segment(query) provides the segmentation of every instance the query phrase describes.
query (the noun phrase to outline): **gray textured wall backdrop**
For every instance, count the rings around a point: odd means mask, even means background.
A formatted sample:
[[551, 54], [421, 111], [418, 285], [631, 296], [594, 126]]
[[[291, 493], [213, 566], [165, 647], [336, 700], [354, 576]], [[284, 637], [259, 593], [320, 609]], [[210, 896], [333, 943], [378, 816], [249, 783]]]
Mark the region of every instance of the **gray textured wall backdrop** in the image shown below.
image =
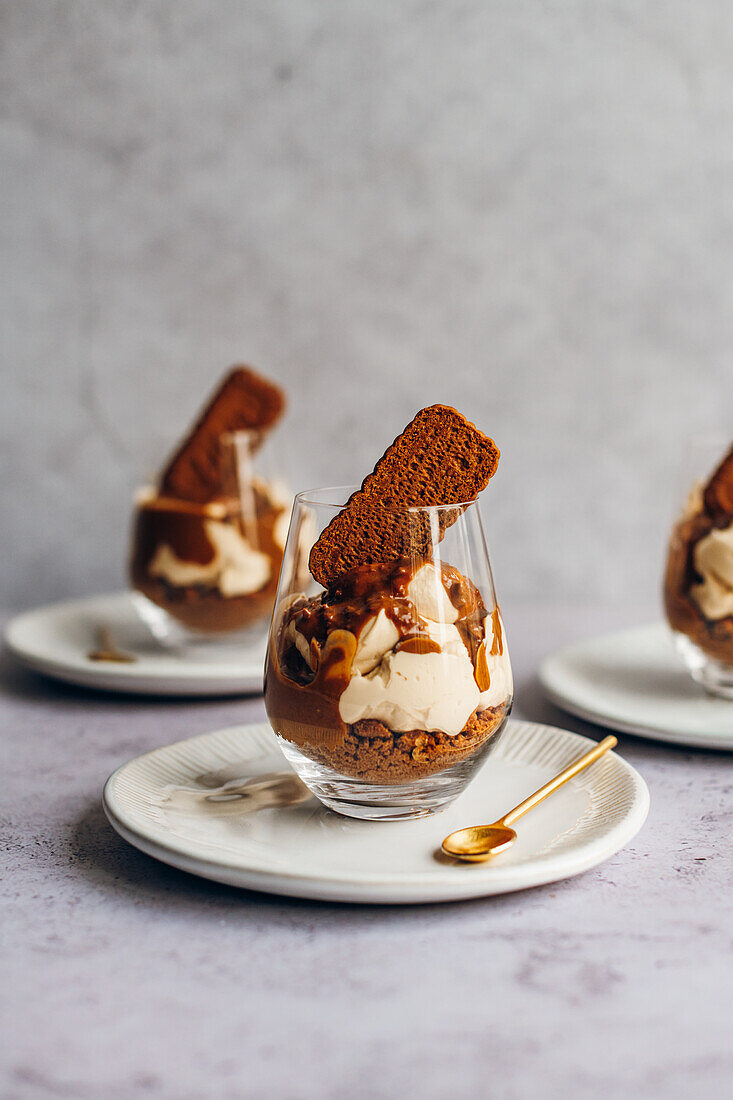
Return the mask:
[[289, 439], [301, 484], [358, 479], [418, 406], [440, 399], [457, 405], [496, 438], [505, 454], [485, 507], [501, 595], [552, 600], [639, 598], [653, 607], [683, 436], [712, 428], [733, 434], [733, 14], [730, 1], [482, 0], [437, 4], [423, 0], [261, 0], [217, 5], [204, 0], [2, 3], [3, 279], [3, 603], [17, 607], [120, 585], [131, 489], [179, 434], [222, 369], [245, 357], [284, 382], [291, 396]]

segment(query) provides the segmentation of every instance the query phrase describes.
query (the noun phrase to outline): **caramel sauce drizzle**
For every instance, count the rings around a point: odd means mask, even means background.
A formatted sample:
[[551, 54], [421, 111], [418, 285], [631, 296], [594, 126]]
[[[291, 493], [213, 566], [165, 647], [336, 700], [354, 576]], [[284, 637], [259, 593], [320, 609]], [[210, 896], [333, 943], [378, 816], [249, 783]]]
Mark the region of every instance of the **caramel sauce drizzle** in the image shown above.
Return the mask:
[[[341, 743], [346, 731], [337, 704], [349, 681], [358, 637], [366, 622], [383, 610], [400, 634], [395, 650], [419, 655], [440, 651], [440, 644], [427, 635], [417, 610], [408, 597], [408, 584], [425, 561], [402, 561], [364, 565], [348, 572], [318, 598], [296, 600], [285, 612], [278, 631], [273, 633], [265, 683], [268, 715], [285, 737], [297, 731], [299, 741]], [[477, 587], [452, 566], [440, 563], [443, 585], [459, 616], [457, 626], [474, 667], [474, 676], [480, 692], [488, 690], [491, 680], [484, 642], [484, 623], [487, 612]], [[310, 667], [294, 644], [285, 641], [286, 629], [291, 623], [310, 646]], [[503, 641], [498, 607], [492, 611], [493, 642], [490, 655], [503, 655]]]
[[[440, 652], [440, 647], [429, 639], [417, 610], [408, 596], [408, 585], [417, 571], [427, 561], [402, 559], [395, 562], [361, 566], [346, 573], [326, 592], [315, 599], [297, 601], [288, 611], [283, 629], [291, 622], [311, 647], [311, 664], [315, 667], [320, 657], [320, 650], [333, 630], [346, 630], [358, 637], [366, 621], [383, 611], [397, 629], [400, 639], [396, 647], [417, 653]], [[483, 639], [483, 625], [486, 609], [478, 589], [452, 566], [441, 563], [440, 568], [444, 587], [459, 616], [456, 626], [474, 665]], [[296, 680], [312, 672], [296, 665]], [[406, 647], [403, 643], [420, 637], [420, 643]]]
[[416, 634], [410, 635], [400, 640], [395, 647], [395, 652], [405, 652], [415, 654], [439, 653], [441, 649], [440, 645], [433, 639], [425, 635]]
[[490, 688], [491, 679], [486, 656], [485, 646], [483, 644], [478, 651], [474, 674], [474, 678], [478, 688], [482, 692], [486, 691]]
[[503, 637], [500, 614], [498, 606], [493, 609], [491, 614], [493, 635], [493, 640], [490, 652], [490, 656], [502, 656], [504, 652]]

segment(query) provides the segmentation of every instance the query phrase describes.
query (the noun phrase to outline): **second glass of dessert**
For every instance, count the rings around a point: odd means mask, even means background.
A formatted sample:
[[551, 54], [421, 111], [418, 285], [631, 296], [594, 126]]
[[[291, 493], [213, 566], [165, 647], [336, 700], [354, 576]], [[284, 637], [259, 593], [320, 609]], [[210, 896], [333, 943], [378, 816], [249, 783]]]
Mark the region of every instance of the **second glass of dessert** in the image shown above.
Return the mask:
[[262, 627], [272, 612], [292, 502], [278, 478], [263, 475], [262, 444], [282, 411], [282, 391], [247, 368], [236, 368], [226, 377], [194, 427], [168, 463], [156, 486], [139, 491], [136, 502], [130, 568], [138, 610], [159, 641], [174, 645], [216, 641], [232, 641]]
[[[513, 692], [510, 662], [478, 506], [476, 499], [414, 504], [415, 498], [457, 497], [461, 490], [482, 488], [496, 464], [496, 446], [453, 410], [437, 405], [419, 414], [358, 490], [330, 489], [296, 495], [269, 642], [265, 684], [266, 713], [293, 769], [326, 806], [349, 816], [378, 820], [420, 816], [443, 809], [459, 795], [495, 744], [509, 716]], [[309, 569], [305, 587], [300, 564], [308, 554]]]

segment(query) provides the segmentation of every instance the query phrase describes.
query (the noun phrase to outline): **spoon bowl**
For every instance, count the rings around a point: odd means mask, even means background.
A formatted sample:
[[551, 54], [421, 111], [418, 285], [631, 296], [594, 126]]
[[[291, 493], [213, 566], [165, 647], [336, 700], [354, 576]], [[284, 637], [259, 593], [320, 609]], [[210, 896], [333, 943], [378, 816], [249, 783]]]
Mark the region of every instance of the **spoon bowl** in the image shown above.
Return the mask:
[[517, 834], [511, 827], [499, 825], [470, 826], [454, 832], [445, 838], [442, 844], [442, 849], [447, 855], [469, 862], [482, 862], [496, 855], [510, 847], [516, 839]]
[[617, 744], [616, 736], [610, 735], [576, 760], [542, 787], [497, 821], [489, 825], [471, 826], [451, 833], [442, 842], [442, 851], [452, 859], [469, 862], [483, 862], [509, 848], [516, 838], [516, 832], [509, 826], [515, 821], [584, 769], [588, 767]]

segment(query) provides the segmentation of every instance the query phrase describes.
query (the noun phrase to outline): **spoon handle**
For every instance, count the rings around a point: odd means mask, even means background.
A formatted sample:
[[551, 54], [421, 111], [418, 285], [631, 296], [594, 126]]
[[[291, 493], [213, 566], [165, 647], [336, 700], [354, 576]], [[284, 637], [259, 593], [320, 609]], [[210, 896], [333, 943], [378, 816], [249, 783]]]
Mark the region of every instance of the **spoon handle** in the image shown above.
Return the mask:
[[617, 745], [617, 738], [610, 734], [588, 752], [584, 754], [546, 784], [505, 815], [497, 824], [507, 826], [511, 824], [580, 772], [596, 761], [601, 756]]

